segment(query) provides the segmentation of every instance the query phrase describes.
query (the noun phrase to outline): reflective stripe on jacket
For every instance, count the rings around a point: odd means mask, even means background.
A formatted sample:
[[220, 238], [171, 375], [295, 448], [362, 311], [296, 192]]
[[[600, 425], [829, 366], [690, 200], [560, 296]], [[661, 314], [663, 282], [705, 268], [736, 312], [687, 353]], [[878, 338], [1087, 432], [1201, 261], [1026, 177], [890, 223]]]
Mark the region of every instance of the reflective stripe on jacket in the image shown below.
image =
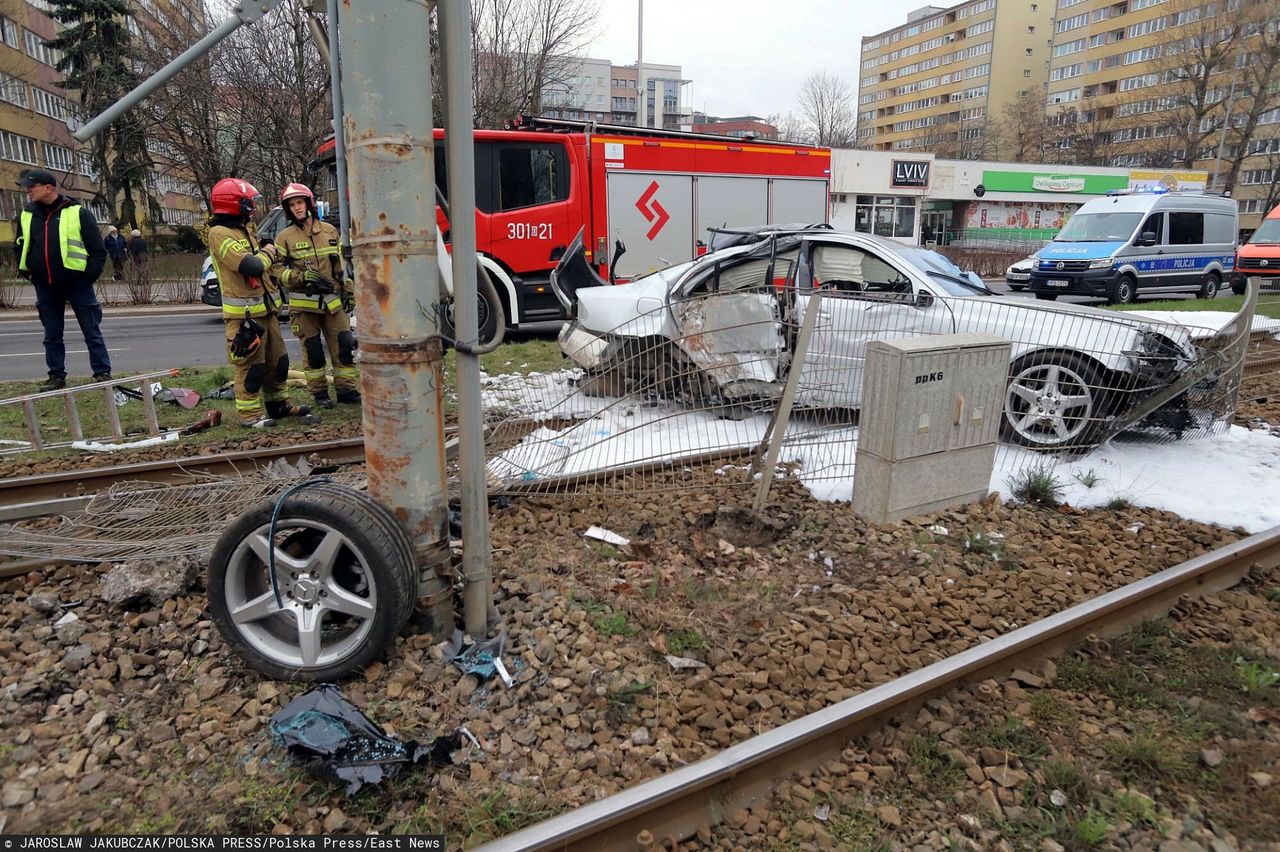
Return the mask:
[[[333, 313], [341, 310], [342, 298], [351, 295], [351, 283], [344, 280], [337, 230], [330, 224], [312, 217], [301, 225], [292, 224], [276, 235], [277, 254], [275, 272], [282, 286], [288, 290], [290, 310], [317, 313]], [[308, 292], [302, 281], [303, 272], [310, 267], [332, 281], [337, 289], [332, 293], [323, 295]]]
[[[63, 268], [70, 271], [82, 272], [87, 269], [89, 257], [84, 244], [81, 230], [80, 205], [72, 204], [59, 210], [59, 245]], [[23, 210], [20, 215], [20, 226], [22, 238], [22, 247], [19, 265], [21, 271], [29, 271], [27, 260], [29, 247], [31, 243], [31, 229], [34, 216], [30, 210]]]
[[[214, 225], [209, 229], [207, 242], [221, 294], [224, 319], [238, 319], [264, 316], [273, 311], [275, 305], [276, 288], [269, 274], [272, 262], [270, 255], [263, 251], [245, 230], [224, 225]], [[261, 277], [247, 278], [239, 270], [241, 262], [248, 256], [255, 256], [263, 263], [265, 270]]]

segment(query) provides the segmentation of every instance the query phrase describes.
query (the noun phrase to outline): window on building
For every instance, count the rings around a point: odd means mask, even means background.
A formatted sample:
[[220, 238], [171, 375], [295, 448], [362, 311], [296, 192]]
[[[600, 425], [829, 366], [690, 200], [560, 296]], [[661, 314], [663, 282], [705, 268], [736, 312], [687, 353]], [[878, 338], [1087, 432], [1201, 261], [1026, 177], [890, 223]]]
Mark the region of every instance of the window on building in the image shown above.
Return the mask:
[[7, 131], [0, 131], [0, 159], [32, 165], [38, 165], [36, 154], [36, 140]]
[[0, 70], [0, 100], [25, 108], [29, 107], [26, 82]]
[[43, 115], [59, 120], [65, 120], [67, 112], [67, 104], [65, 98], [34, 86], [33, 88], [35, 111]]
[[0, 39], [5, 44], [12, 48], [18, 49], [18, 28], [15, 22], [6, 17], [0, 16]]
[[1024, 69], [1023, 74], [1024, 78], [1032, 76], [1031, 75], [1031, 69]]
[[509, 210], [567, 199], [569, 192], [569, 181], [566, 155], [563, 146], [528, 143], [509, 143], [498, 148], [498, 210]]
[[915, 232], [915, 199], [911, 197], [857, 195], [855, 207], [855, 230], [887, 237], [913, 237]]
[[74, 157], [71, 149], [44, 141], [42, 148], [46, 168], [54, 171], [71, 172], [73, 167]]
[[56, 66], [61, 57], [61, 53], [47, 46], [42, 37], [30, 30], [24, 28], [24, 44], [27, 55], [47, 65]]
[[1172, 212], [1168, 213], [1169, 221], [1169, 245], [1198, 245], [1204, 243], [1204, 214], [1199, 212]]

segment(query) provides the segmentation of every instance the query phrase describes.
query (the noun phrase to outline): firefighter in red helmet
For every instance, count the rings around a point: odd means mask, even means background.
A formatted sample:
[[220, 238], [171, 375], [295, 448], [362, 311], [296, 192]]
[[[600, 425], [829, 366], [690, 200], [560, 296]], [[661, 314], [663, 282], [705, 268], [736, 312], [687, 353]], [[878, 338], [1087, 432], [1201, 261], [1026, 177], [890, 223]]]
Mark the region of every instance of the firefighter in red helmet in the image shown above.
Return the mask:
[[338, 403], [361, 404], [357, 370], [354, 364], [354, 341], [348, 313], [354, 309], [352, 283], [344, 277], [337, 230], [318, 216], [313, 192], [302, 183], [291, 183], [282, 191], [280, 198], [283, 214], [290, 225], [276, 235], [275, 274], [289, 294], [291, 327], [302, 345], [305, 378], [317, 405], [326, 408], [332, 407], [326, 374], [326, 350], [333, 369], [335, 397]]
[[269, 243], [260, 245], [248, 229], [249, 220], [261, 195], [249, 182], [236, 178], [224, 178], [213, 186], [207, 243], [219, 283], [228, 349], [228, 361], [235, 369], [235, 403], [241, 425], [254, 428], [272, 427], [283, 417], [296, 416], [311, 425], [320, 421], [304, 406], [293, 405], [288, 401], [286, 387], [289, 361], [276, 314], [280, 304], [280, 296], [268, 273], [274, 260], [275, 247]]

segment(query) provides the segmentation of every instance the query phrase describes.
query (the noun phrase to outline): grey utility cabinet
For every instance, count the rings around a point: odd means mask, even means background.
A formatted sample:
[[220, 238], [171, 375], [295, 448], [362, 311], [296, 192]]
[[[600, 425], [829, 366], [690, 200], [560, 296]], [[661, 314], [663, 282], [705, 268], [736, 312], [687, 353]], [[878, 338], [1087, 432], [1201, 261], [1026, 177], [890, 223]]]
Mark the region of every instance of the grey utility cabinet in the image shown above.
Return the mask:
[[867, 350], [853, 491], [854, 513], [876, 523], [884, 523], [985, 498], [992, 474], [1011, 349], [1010, 342], [986, 334], [954, 334], [872, 342]]

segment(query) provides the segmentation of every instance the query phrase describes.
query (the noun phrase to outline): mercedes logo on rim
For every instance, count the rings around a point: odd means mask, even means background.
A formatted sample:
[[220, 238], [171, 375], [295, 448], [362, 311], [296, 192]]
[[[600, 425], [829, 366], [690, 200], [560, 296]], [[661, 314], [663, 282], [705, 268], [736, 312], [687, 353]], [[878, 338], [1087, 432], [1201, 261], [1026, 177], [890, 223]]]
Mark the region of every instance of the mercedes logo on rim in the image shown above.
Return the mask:
[[1059, 260], [1056, 264], [1056, 269], [1059, 270], [1063, 270], [1065, 267], [1065, 263]]

